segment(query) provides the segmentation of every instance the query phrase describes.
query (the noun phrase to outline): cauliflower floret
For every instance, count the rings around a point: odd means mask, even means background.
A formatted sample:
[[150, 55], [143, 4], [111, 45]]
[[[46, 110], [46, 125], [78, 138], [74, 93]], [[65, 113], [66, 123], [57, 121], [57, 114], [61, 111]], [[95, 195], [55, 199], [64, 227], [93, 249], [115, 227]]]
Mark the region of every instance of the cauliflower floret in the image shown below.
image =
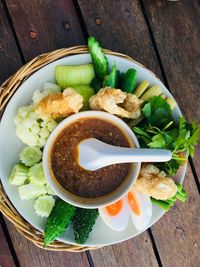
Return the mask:
[[176, 194], [177, 190], [177, 187], [175, 183], [172, 178], [166, 176], [164, 172], [159, 170], [156, 166], [149, 164], [147, 165], [143, 164], [138, 178], [135, 184], [135, 188], [142, 193], [143, 193], [156, 199], [165, 200], [172, 197]]
[[94, 110], [104, 110], [112, 114], [127, 118], [137, 118], [141, 115], [140, 106], [143, 101], [138, 99], [135, 95], [129, 94], [120, 90], [121, 89], [114, 89], [109, 87], [105, 87], [105, 88], [100, 89], [98, 93], [90, 98], [89, 100], [90, 108]]
[[63, 118], [68, 116], [71, 114], [76, 113], [80, 110], [83, 105], [83, 97], [79, 94], [72, 88], [66, 88], [63, 93], [57, 93], [51, 94], [43, 98], [37, 105], [35, 109], [35, 111], [38, 115], [40, 117], [44, 119], [48, 118], [52, 118], [54, 119], [59, 118]]
[[42, 100], [42, 99], [48, 95], [53, 93], [60, 92], [61, 90], [59, 86], [53, 83], [45, 82], [44, 84], [43, 91], [37, 90], [34, 91], [32, 99], [34, 103], [35, 104], [36, 104]]

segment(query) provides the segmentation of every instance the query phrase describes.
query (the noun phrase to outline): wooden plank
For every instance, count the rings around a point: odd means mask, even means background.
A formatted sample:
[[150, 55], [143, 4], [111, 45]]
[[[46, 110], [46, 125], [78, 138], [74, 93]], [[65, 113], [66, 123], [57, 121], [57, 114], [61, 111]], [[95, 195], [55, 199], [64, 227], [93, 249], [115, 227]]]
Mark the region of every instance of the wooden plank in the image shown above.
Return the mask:
[[[83, 43], [83, 36], [78, 25], [78, 21], [73, 8], [71, 1], [66, 2], [62, 1], [57, 1], [57, 6], [52, 2], [40, 2], [32, 1], [28, 3], [28, 1], [22, 1], [17, 4], [10, 2], [11, 9], [15, 11], [14, 14], [18, 17], [12, 17], [12, 19], [17, 26], [18, 31], [18, 37], [21, 41], [20, 45], [24, 48], [23, 52], [26, 59], [47, 51], [59, 48], [63, 46], [70, 46], [76, 44]], [[12, 224], [7, 221], [8, 228], [12, 242], [21, 266], [25, 267], [60, 266], [68, 266], [87, 267], [89, 266], [87, 258], [85, 253], [78, 253], [78, 254], [63, 252], [50, 252], [42, 250], [34, 246], [31, 242], [27, 240], [18, 233]], [[21, 62], [20, 57], [5, 15], [0, 4], [0, 22], [1, 24], [0, 37], [1, 43], [5, 42], [3, 53], [0, 52], [0, 62], [4, 64], [6, 67], [1, 69], [0, 78], [3, 80], [13, 71], [20, 67]], [[38, 33], [38, 39], [34, 41], [33, 39], [28, 39], [29, 33], [28, 29], [36, 29]], [[64, 19], [69, 22], [70, 26], [69, 30], [62, 29], [62, 23]], [[10, 255], [4, 259], [4, 260], [0, 266], [4, 267], [7, 260], [8, 264]], [[34, 24], [30, 25], [34, 20], [30, 18], [35, 18]], [[12, 267], [11, 264], [6, 266]], [[53, 19], [55, 24], [53, 26]]]
[[168, 267], [180, 267], [178, 266], [187, 267], [199, 267], [200, 265], [199, 248], [200, 250], [200, 218], [199, 199], [199, 195], [193, 179], [191, 170], [192, 169], [188, 168], [184, 185], [188, 193], [189, 197], [186, 203], [177, 202], [177, 204], [156, 223], [152, 228], [152, 232], [154, 236], [159, 252], [163, 266]]
[[[158, 68], [158, 64], [149, 35], [147, 31], [138, 1], [117, 1], [114, 6], [110, 1], [100, 1], [95, 5], [96, 1], [90, 1], [91, 10], [87, 1], [83, 0], [79, 0], [80, 7], [90, 35], [93, 35], [102, 41], [104, 47], [114, 50], [124, 52], [132, 56], [142, 63], [146, 65], [155, 72], [160, 74]], [[186, 205], [180, 203], [174, 208], [178, 212], [171, 211], [160, 220], [152, 229], [157, 247], [163, 266], [194, 266], [198, 264], [197, 258], [199, 238], [196, 234], [198, 227], [197, 192], [194, 178], [190, 169], [188, 169], [186, 184], [186, 188], [189, 192], [190, 198]], [[100, 264], [103, 259], [100, 251], [92, 252], [93, 259]], [[113, 261], [117, 262], [118, 256], [111, 248], [107, 248]], [[182, 235], [179, 229], [183, 229], [186, 237], [183, 245]], [[183, 95], [178, 96], [173, 90], [174, 96], [182, 101]], [[193, 256], [188, 257], [188, 251], [194, 251]], [[163, 44], [169, 39], [160, 39], [160, 43]], [[119, 251], [123, 250], [124, 244], [121, 244]], [[172, 229], [176, 229], [176, 237], [173, 236], [174, 233]], [[160, 26], [158, 33], [164, 32]], [[133, 247], [133, 251], [139, 243], [138, 241]], [[164, 20], [159, 24], [163, 26], [165, 24]], [[172, 54], [175, 61], [176, 59], [176, 54]], [[149, 1], [153, 6], [155, 1]], [[155, 19], [154, 24], [159, 23]], [[140, 252], [142, 257], [143, 251]], [[188, 210], [192, 211], [189, 214]], [[165, 20], [168, 21], [167, 16]]]
[[[143, 1], [146, 14], [149, 21], [164, 68], [170, 88], [181, 109], [188, 119], [194, 119], [200, 123], [200, 107], [199, 103], [200, 99], [200, 71], [199, 67], [200, 51], [200, 8], [198, 0], [184, 0], [177, 2], [172, 2], [156, 0], [154, 1], [147, 0]], [[200, 178], [200, 166], [199, 162], [200, 154], [200, 142], [194, 160], [195, 167], [199, 178]]]
[[154, 267], [158, 266], [158, 263], [155, 256], [154, 257], [154, 252], [147, 232], [146, 232], [134, 238], [120, 244], [104, 247], [96, 251], [90, 251], [95, 265], [95, 267], [105, 267], [109, 266], [110, 267], [123, 266], [132, 267], [130, 266], [139, 267]]
[[[17, 47], [6, 17], [6, 15], [3, 9], [2, 3], [0, 1], [0, 65], [1, 63], [0, 72], [0, 84], [12, 74], [20, 67], [22, 63], [18, 51], [17, 53]], [[13, 53], [13, 51], [16, 51], [16, 53]]]
[[25, 59], [28, 60], [40, 54], [57, 49], [64, 47], [74, 46], [75, 45], [84, 44], [84, 38], [74, 6], [71, 0], [65, 1], [66, 0], [50, 1], [42, 1], [32, 0], [34, 1], [25, 0], [16, 2], [15, 0], [8, 0], [7, 3], [9, 11], [11, 15], [12, 19], [20, 45], [22, 49]]
[[14, 267], [15, 265], [13, 258], [11, 253], [6, 239], [2, 228], [0, 224], [0, 266], [5, 267]]
[[89, 264], [85, 253], [84, 252], [80, 253], [60, 252], [49, 251], [43, 250], [37, 247], [31, 242], [26, 239], [20, 234], [16, 231], [15, 227], [6, 219], [6, 223], [11, 236], [12, 241], [16, 251], [20, 265], [24, 267], [41, 267], [45, 266], [52, 267], [75, 267], [73, 266], [80, 267], [89, 267]]
[[138, 0], [133, 1], [123, 0], [112, 2], [114, 1], [108, 0], [109, 1], [101, 0], [78, 0], [79, 5], [89, 34], [95, 36], [101, 43], [103, 47], [115, 51], [124, 53], [132, 57], [149, 68], [153, 71], [158, 75], [161, 76], [161, 75], [154, 49], [151, 42], [150, 37], [141, 9], [140, 5]]

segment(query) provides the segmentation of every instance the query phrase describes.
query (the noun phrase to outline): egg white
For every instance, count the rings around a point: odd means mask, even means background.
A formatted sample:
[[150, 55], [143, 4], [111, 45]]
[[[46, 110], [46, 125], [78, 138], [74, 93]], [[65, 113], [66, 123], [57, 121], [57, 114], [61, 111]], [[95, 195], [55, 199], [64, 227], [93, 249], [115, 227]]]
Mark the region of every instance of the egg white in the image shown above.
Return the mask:
[[99, 213], [101, 217], [105, 224], [113, 230], [118, 231], [122, 231], [127, 227], [129, 219], [130, 213], [128, 205], [125, 198], [122, 199], [123, 202], [121, 211], [115, 216], [111, 216], [106, 210], [105, 208], [99, 208]]
[[[148, 225], [152, 216], [152, 203], [150, 197], [146, 195], [139, 192], [132, 188], [131, 191], [133, 190], [134, 193], [138, 200], [140, 206], [141, 214], [139, 215], [135, 214], [129, 205], [130, 215], [132, 221], [137, 230], [141, 230], [145, 229]], [[128, 199], [126, 195], [127, 204], [128, 203]]]

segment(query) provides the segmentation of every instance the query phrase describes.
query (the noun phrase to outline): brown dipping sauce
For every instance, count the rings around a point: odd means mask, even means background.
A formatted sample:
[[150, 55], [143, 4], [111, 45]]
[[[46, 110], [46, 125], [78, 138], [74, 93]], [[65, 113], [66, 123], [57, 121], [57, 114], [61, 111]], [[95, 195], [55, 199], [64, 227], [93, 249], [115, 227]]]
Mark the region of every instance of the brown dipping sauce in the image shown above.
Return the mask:
[[112, 192], [120, 185], [127, 175], [129, 170], [130, 164], [116, 164], [105, 167], [96, 171], [89, 171], [80, 167], [77, 161], [78, 153], [77, 145], [83, 140], [91, 137], [96, 138], [106, 143], [113, 145], [124, 147], [128, 147], [130, 146], [125, 136], [117, 126], [106, 120], [94, 118], [87, 118], [83, 119], [80, 119], [67, 126], [62, 131], [57, 137], [52, 145], [51, 158], [50, 157], [52, 171], [59, 184], [65, 189], [79, 196], [91, 198], [96, 197], [100, 197]]

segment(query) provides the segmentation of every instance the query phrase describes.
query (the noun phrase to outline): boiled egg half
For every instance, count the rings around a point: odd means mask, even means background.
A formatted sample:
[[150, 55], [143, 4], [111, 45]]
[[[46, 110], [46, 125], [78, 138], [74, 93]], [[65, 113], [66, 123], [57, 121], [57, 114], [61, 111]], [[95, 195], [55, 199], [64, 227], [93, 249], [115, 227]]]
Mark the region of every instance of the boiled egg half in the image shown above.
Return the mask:
[[152, 214], [152, 204], [149, 196], [143, 194], [139, 192], [132, 187], [132, 189], [128, 192], [126, 196], [118, 201], [108, 206], [101, 208], [99, 208], [99, 213], [101, 217], [105, 224], [113, 230], [118, 231], [123, 231], [127, 226], [130, 218], [134, 225], [137, 230], [141, 230], [145, 229], [149, 222], [151, 218]]

